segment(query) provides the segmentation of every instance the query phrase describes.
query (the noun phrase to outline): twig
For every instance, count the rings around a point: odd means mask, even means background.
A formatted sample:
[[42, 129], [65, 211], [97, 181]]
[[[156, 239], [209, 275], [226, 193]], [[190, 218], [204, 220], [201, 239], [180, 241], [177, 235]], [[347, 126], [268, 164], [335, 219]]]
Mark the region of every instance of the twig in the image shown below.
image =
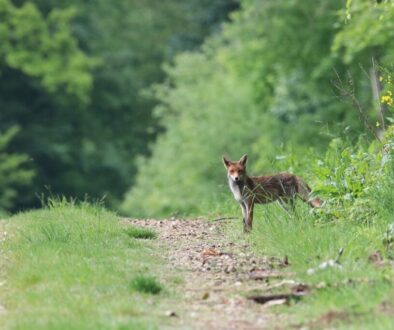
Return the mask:
[[372, 56], [372, 67], [373, 79], [374, 79], [372, 88], [373, 88], [374, 93], [376, 94], [375, 97], [376, 98], [379, 109], [380, 120], [381, 122], [383, 131], [387, 130], [386, 129], [385, 127], [384, 114], [384, 107], [380, 101], [380, 87], [381, 87], [379, 82], [376, 67], [376, 62], [374, 58]]
[[225, 220], [238, 219], [235, 217], [221, 217], [219, 218], [213, 219], [213, 221], [220, 221]]
[[351, 89], [345, 89], [343, 82], [338, 73], [335, 69], [333, 69], [337, 77], [337, 81], [332, 81], [333, 85], [341, 92], [341, 95], [349, 99], [354, 107], [358, 112], [360, 120], [361, 120], [370, 133], [374, 136], [376, 140], [383, 144], [383, 143], [376, 133], [373, 127], [369, 122], [368, 119], [364, 113], [362, 106], [359, 101], [355, 95], [355, 88], [353, 80], [350, 72], [347, 72], [348, 76], [348, 82]]

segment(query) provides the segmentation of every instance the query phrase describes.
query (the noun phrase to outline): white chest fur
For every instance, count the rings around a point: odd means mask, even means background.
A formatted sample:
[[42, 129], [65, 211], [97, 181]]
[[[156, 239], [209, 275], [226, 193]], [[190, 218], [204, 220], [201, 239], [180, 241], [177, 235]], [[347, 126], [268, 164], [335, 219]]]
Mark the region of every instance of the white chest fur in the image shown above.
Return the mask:
[[230, 179], [228, 180], [230, 189], [233, 194], [234, 198], [239, 202], [240, 202], [244, 199], [243, 196], [242, 191], [243, 193], [243, 185], [237, 184], [233, 181]]

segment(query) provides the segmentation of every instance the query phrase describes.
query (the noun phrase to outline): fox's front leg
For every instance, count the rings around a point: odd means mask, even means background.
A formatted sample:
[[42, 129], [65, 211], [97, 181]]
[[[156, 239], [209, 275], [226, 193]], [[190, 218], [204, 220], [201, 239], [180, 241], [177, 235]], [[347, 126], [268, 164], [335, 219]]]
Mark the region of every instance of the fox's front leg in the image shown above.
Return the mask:
[[243, 200], [242, 202], [241, 200], [240, 204], [242, 212], [242, 218], [244, 227], [245, 227], [247, 215], [247, 210], [246, 205]]
[[253, 216], [253, 212], [254, 204], [253, 200], [249, 200], [245, 203], [246, 209], [246, 220], [244, 224], [244, 232], [249, 232], [252, 230]]

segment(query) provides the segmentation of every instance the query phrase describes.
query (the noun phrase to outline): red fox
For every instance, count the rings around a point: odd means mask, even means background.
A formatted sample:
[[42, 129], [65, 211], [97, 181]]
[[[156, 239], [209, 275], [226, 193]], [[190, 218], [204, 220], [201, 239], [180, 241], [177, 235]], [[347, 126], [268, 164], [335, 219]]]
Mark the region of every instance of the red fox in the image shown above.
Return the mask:
[[289, 173], [283, 173], [267, 176], [248, 176], [246, 172], [246, 164], [248, 157], [246, 154], [238, 161], [231, 161], [223, 155], [223, 162], [227, 170], [228, 182], [235, 199], [239, 202], [242, 210], [244, 229], [245, 232], [250, 232], [252, 228], [253, 218], [253, 209], [255, 203], [262, 204], [279, 201], [286, 210], [287, 205], [294, 209], [294, 202], [297, 196], [313, 208], [322, 206], [322, 201], [318, 198], [310, 198], [311, 188], [299, 177]]

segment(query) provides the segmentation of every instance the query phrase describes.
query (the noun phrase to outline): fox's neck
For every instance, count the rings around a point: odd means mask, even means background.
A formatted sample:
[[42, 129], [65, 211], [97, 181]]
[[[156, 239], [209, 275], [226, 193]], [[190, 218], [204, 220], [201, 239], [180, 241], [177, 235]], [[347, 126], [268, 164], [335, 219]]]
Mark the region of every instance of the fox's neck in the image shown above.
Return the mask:
[[245, 175], [243, 179], [235, 182], [229, 176], [228, 180], [229, 186], [236, 200], [239, 201], [243, 200], [243, 194], [245, 186], [247, 182], [248, 177]]

